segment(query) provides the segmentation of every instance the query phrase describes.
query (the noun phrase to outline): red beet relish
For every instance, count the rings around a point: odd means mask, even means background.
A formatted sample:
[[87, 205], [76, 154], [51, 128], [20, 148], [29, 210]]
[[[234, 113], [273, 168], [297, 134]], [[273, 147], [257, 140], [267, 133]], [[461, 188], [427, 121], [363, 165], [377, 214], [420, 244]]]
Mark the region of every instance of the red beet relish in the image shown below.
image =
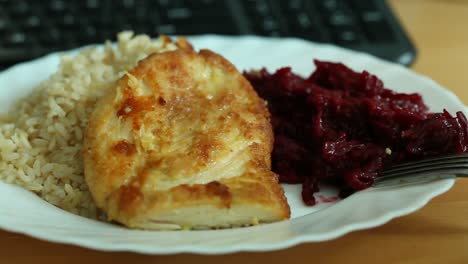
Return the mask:
[[457, 112], [455, 118], [445, 110], [441, 113], [430, 113], [419, 94], [403, 94], [384, 88], [383, 82], [375, 76], [365, 71], [357, 73], [340, 63], [315, 61], [316, 69], [311, 76], [305, 79], [293, 73], [290, 68], [283, 68], [270, 75], [265, 69], [244, 73], [259, 95], [267, 101], [275, 135], [275, 142], [272, 157], [273, 171], [280, 175], [280, 183], [302, 183], [302, 198], [307, 205], [315, 205], [315, 200], [313, 194], [319, 190], [318, 182], [325, 182], [339, 187], [344, 195], [371, 186], [383, 169], [393, 164], [442, 154], [467, 152], [468, 140], [468, 122], [463, 113]]

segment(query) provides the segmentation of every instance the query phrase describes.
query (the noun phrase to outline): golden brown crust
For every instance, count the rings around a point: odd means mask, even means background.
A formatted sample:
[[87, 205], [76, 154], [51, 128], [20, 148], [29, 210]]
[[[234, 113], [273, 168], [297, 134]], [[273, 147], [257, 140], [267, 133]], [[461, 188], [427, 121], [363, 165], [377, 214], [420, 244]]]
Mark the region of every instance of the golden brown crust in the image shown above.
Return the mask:
[[112, 150], [117, 154], [119, 154], [129, 156], [135, 154], [136, 150], [134, 144], [131, 143], [125, 140], [120, 140], [122, 141], [117, 141], [115, 145], [113, 146]]
[[109, 218], [134, 227], [140, 227], [141, 222], [161, 213], [183, 208], [209, 205], [226, 209], [241, 205], [252, 204], [269, 209], [277, 220], [289, 218], [290, 212], [282, 189], [275, 174], [270, 171], [270, 155], [273, 145], [273, 136], [267, 108], [248, 82], [231, 63], [214, 52], [203, 50], [198, 53], [184, 40], [179, 40], [179, 50], [148, 56], [119, 80], [115, 91], [99, 101], [89, 123], [83, 152], [85, 163], [85, 177], [97, 205], [108, 213]]
[[176, 44], [179, 49], [188, 50], [194, 50], [192, 46], [187, 40], [187, 39], [183, 37], [178, 37], [176, 41]]

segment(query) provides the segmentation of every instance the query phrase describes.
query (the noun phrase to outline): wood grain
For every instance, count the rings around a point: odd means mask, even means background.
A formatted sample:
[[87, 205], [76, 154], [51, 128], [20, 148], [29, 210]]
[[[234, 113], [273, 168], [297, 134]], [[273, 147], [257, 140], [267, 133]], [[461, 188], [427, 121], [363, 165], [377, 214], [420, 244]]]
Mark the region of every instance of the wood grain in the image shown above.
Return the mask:
[[[407, 216], [395, 219], [380, 227], [368, 230], [355, 232], [335, 240], [321, 243], [309, 243], [278, 251], [265, 253], [241, 253], [218, 256], [205, 256], [186, 254], [167, 256], [149, 256], [123, 252], [117, 253], [99, 252], [72, 246], [44, 242], [21, 235], [0, 231], [0, 250], [2, 254], [0, 263], [90, 263], [199, 263], [286, 263], [410, 263], [414, 264], [441, 263], [468, 263], [468, 190], [468, 179], [459, 180], [450, 191], [436, 198], [420, 210]], [[464, 102], [468, 104], [468, 1], [460, 0], [445, 1], [427, 0], [390, 0], [391, 4], [418, 48], [418, 58], [412, 69], [430, 77], [457, 94]]]

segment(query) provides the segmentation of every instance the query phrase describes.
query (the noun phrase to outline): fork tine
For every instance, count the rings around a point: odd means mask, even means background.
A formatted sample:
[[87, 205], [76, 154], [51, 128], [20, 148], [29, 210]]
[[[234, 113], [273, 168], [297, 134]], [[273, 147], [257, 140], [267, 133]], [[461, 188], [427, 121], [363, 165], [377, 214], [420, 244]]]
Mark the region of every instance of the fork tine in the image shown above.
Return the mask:
[[458, 170], [459, 169], [452, 170], [444, 169], [439, 171], [422, 172], [410, 174], [395, 176], [395, 175], [376, 178], [373, 187], [383, 187], [387, 186], [417, 183], [426, 182], [434, 180], [454, 178], [461, 176], [466, 176], [468, 169]]
[[403, 165], [396, 167], [391, 167], [387, 170], [383, 171], [382, 175], [389, 174], [394, 174], [400, 172], [404, 172], [421, 169], [424, 170], [435, 168], [438, 169], [438, 168], [442, 168], [459, 167], [459, 166], [463, 167], [468, 166], [468, 159], [466, 160], [462, 160], [458, 159], [452, 160], [446, 159], [448, 160], [441, 160], [430, 163], [425, 163], [409, 164]]
[[464, 153], [464, 154], [449, 155], [441, 157], [426, 159], [419, 161], [406, 163], [393, 166], [383, 171], [375, 180], [374, 187], [386, 186], [395, 184], [419, 182], [443, 178], [466, 177], [468, 176], [468, 154]]
[[468, 153], [464, 153], [460, 154], [448, 155], [445, 156], [429, 158], [417, 161], [409, 162], [395, 165], [391, 167], [391, 169], [395, 169], [401, 167], [421, 165], [429, 163], [439, 162], [443, 162], [449, 160], [454, 160], [452, 161], [458, 160], [466, 162], [468, 162]]
[[464, 163], [466, 164], [445, 164], [430, 166], [414, 168], [409, 168], [401, 170], [393, 171], [384, 171], [381, 175], [381, 177], [385, 177], [396, 176], [411, 174], [426, 172], [437, 171], [450, 170], [448, 169], [464, 170], [468, 171], [468, 164]]

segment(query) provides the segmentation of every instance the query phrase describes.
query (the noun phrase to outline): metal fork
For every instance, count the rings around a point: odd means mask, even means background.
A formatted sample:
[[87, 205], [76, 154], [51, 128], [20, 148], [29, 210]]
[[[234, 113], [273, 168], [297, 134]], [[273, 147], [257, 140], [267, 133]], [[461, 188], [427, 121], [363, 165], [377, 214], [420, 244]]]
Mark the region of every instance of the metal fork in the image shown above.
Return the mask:
[[393, 185], [407, 184], [425, 182], [437, 179], [442, 179], [462, 177], [468, 177], [468, 153], [464, 153], [462, 154], [455, 154], [432, 158], [425, 159], [417, 161], [399, 164], [391, 167], [383, 171], [381, 175], [377, 177], [373, 185], [375, 187], [381, 187]]

